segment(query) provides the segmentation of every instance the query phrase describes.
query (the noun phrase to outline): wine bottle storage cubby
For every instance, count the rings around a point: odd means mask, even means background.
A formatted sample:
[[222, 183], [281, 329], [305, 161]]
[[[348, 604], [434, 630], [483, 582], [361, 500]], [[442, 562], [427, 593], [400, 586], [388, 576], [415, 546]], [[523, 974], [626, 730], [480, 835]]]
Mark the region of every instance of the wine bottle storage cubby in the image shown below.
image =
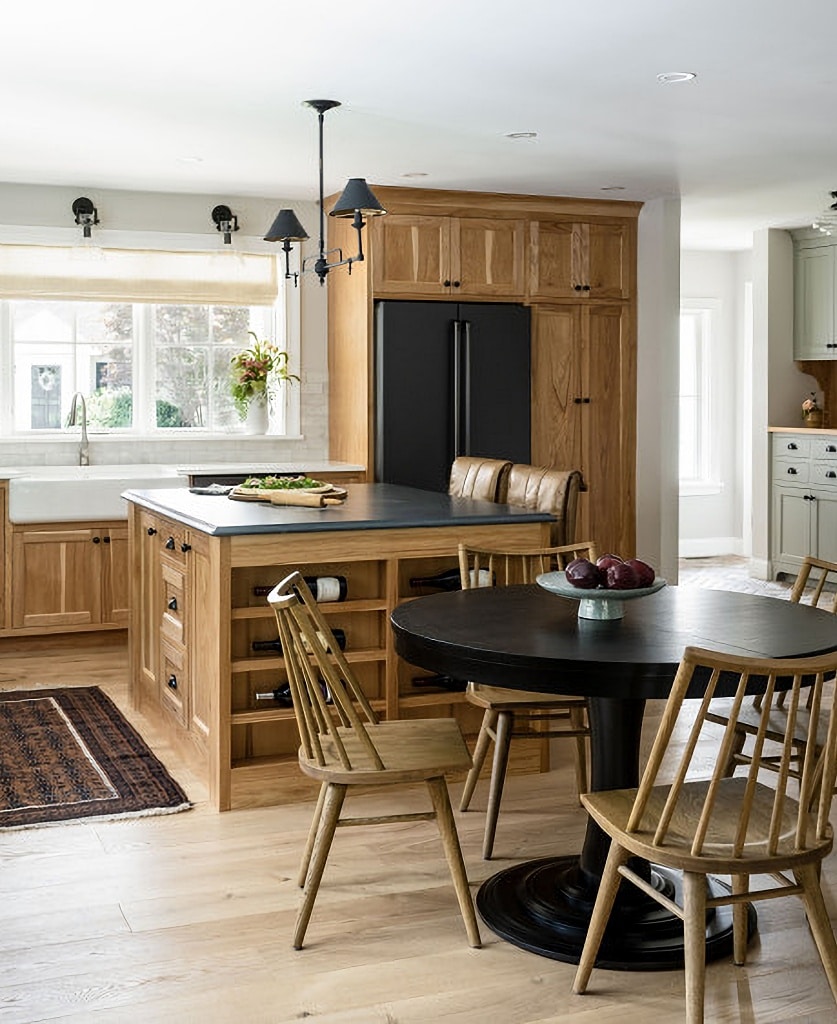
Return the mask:
[[458, 572], [458, 551], [455, 545], [450, 553], [439, 557], [401, 560], [398, 567], [398, 594], [404, 599], [440, 592], [438, 588], [432, 586], [411, 584], [411, 579], [433, 577], [446, 572]]
[[333, 561], [325, 563], [304, 562], [236, 569], [232, 583], [231, 601], [233, 608], [267, 606], [266, 594], [254, 593], [254, 589], [271, 588], [292, 572], [298, 570], [305, 577], [343, 577], [347, 580], [346, 600], [324, 603], [322, 607], [345, 605], [358, 601], [385, 600], [386, 589], [386, 563], [382, 561], [358, 562]]

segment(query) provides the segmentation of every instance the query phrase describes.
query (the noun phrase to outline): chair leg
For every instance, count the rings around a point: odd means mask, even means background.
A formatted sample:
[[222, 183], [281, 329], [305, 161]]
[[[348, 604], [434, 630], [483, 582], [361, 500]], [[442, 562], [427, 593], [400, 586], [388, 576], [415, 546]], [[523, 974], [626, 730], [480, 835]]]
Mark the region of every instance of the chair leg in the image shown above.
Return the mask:
[[577, 970], [573, 984], [573, 991], [578, 994], [583, 994], [586, 989], [622, 879], [617, 868], [629, 860], [629, 853], [612, 840], [610, 847]]
[[733, 777], [738, 762], [737, 758], [743, 751], [747, 737], [743, 731], [736, 731], [733, 740], [733, 745], [730, 751], [728, 759], [724, 769], [724, 777]]
[[459, 806], [460, 811], [466, 811], [469, 807], [472, 796], [484, 763], [493, 730], [495, 726], [498, 712], [486, 708], [472, 759], [472, 766], [466, 779]]
[[803, 887], [803, 898], [809, 923], [833, 996], [837, 1002], [837, 943], [823, 898], [818, 871], [821, 865], [820, 863], [797, 869], [794, 873], [796, 882]]
[[[578, 803], [581, 804], [580, 795], [588, 790], [587, 741], [585, 736], [581, 735], [575, 737], [576, 748], [575, 763], [576, 784]], [[585, 724], [585, 710], [580, 706], [571, 708], [569, 714], [570, 723], [573, 729], [583, 729]]]
[[489, 790], [483, 846], [483, 859], [490, 860], [492, 856], [498, 818], [507, 768], [514, 716], [513, 712], [503, 711], [498, 714], [495, 731], [495, 746]]
[[329, 852], [347, 790], [346, 786], [333, 783], [328, 783], [325, 788], [320, 826], [314, 846], [312, 860], [308, 874], [306, 888], [295, 926], [293, 945], [294, 949], [301, 949]]
[[447, 786], [443, 776], [428, 779], [427, 784], [436, 815], [436, 819], [468, 937], [469, 945], [475, 948], [481, 948], [481, 939], [458, 836], [452, 811]]
[[298, 877], [298, 887], [304, 888], [312, 854], [321, 818], [327, 783], [323, 782], [319, 790], [318, 798], [303, 854]]
[[690, 872], [683, 872], [684, 913], [684, 944], [686, 1007], [686, 1024], [704, 1024], [705, 970], [706, 942], [706, 875]]
[[[746, 964], [747, 944], [747, 905], [742, 903], [735, 903], [732, 910], [733, 918], [733, 960], [736, 965], [742, 965]], [[748, 891], [749, 883], [749, 875], [733, 875], [732, 880], [732, 892], [737, 895]]]

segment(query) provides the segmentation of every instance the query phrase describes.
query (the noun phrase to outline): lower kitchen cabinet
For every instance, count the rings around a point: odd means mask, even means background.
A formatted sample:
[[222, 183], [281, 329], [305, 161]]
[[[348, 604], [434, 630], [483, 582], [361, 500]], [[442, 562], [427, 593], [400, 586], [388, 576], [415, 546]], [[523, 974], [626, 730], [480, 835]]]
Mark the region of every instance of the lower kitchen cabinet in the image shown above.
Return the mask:
[[118, 523], [16, 525], [11, 531], [11, 626], [14, 631], [48, 632], [127, 627], [129, 615], [129, 580], [127, 554], [127, 525]]
[[837, 563], [837, 436], [824, 434], [801, 435], [775, 433], [773, 439], [771, 524], [771, 558], [773, 574], [798, 572], [804, 557], [809, 554]]

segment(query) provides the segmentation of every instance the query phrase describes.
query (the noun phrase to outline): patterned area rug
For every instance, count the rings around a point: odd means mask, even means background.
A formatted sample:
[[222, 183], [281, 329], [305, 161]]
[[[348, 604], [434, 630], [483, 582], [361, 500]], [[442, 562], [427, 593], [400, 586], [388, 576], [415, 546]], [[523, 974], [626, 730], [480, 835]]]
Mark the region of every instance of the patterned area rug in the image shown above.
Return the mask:
[[183, 791], [106, 694], [96, 687], [0, 692], [0, 829], [14, 829], [63, 823], [80, 819], [118, 818], [178, 812], [192, 807]]

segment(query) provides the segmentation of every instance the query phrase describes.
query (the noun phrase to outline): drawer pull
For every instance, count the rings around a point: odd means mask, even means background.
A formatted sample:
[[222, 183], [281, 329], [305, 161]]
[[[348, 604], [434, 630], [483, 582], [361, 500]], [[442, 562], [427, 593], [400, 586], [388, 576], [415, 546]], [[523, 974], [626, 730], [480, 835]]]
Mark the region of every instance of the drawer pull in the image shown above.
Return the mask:
[[169, 601], [167, 606], [169, 610], [176, 611], [178, 606], [176, 597], [172, 597]]
[[175, 546], [175, 541], [173, 536], [169, 536], [169, 537], [165, 543], [165, 548], [169, 550], [174, 550]]
[[176, 690], [178, 685], [176, 675], [171, 673], [167, 681], [167, 685], [171, 690]]
[[831, 453], [837, 452], [837, 446], [830, 444], [826, 446], [825, 451]]
[[191, 545], [185, 542], [181, 544], [180, 548], [181, 552], [185, 553], [191, 550]]
[[787, 449], [790, 450], [794, 450], [794, 451], [798, 449], [798, 445], [796, 443], [792, 442], [787, 445]]
[[815, 501], [816, 499], [814, 495], [807, 494], [803, 496], [804, 500], [809, 501]]
[[157, 529], [153, 527], [148, 527], [147, 530], [147, 535], [149, 536], [153, 536], [157, 534]]
[[789, 467], [787, 471], [788, 475], [797, 475], [798, 472], [796, 468], [792, 467]]
[[830, 470], [825, 474], [827, 478], [832, 479], [837, 478], [837, 472]]

